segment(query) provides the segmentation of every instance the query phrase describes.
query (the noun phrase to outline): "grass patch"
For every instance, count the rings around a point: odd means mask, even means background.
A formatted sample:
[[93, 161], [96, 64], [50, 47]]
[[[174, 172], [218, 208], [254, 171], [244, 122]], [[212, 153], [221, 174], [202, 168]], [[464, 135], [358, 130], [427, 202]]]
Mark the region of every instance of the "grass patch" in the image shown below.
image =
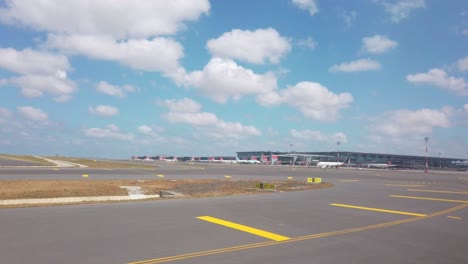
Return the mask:
[[49, 162], [43, 159], [28, 155], [14, 155], [4, 154], [0, 154], [0, 158], [5, 159], [21, 161], [30, 162], [34, 163], [40, 166], [40, 165], [47, 166], [54, 166], [55, 164]]
[[143, 164], [139, 164], [123, 162], [105, 161], [89, 159], [81, 158], [76, 158], [56, 156], [54, 157], [46, 157], [49, 159], [65, 161], [85, 165], [89, 167], [90, 168], [103, 168], [116, 169], [123, 168], [128, 169], [126, 168], [147, 169], [153, 169], [157, 167], [156, 165]]

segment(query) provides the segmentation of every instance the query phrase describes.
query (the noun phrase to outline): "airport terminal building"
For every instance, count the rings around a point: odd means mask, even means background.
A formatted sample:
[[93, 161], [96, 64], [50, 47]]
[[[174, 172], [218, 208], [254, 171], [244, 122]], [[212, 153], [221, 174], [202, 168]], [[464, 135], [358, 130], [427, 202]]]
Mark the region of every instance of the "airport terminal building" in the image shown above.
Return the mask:
[[[468, 168], [468, 160], [462, 159], [428, 156], [399, 155], [395, 154], [372, 153], [360, 152], [335, 151], [325, 152], [290, 152], [268, 151], [242, 151], [236, 152], [238, 159], [255, 159], [268, 164], [276, 163], [279, 164], [296, 164], [306, 165], [313, 164], [320, 161], [338, 161], [342, 162], [347, 160], [347, 166], [362, 167], [367, 167], [371, 164], [391, 164], [396, 167], [405, 168], [421, 169], [425, 168], [426, 158], [430, 169], [464, 169]], [[347, 159], [349, 156], [349, 162]]]

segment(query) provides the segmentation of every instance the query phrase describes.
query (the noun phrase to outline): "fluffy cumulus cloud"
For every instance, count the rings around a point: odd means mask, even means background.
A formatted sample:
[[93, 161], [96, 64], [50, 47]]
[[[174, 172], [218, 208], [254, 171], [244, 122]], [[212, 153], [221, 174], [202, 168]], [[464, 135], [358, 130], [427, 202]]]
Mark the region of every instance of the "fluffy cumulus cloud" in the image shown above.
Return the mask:
[[330, 134], [323, 133], [319, 131], [311, 130], [305, 129], [307, 130], [299, 130], [293, 129], [289, 131], [291, 136], [292, 137], [299, 140], [309, 141], [326, 142], [336, 142], [338, 141], [342, 143], [346, 143], [347, 141], [347, 137], [345, 133], [341, 132]]
[[385, 52], [398, 46], [398, 42], [389, 39], [388, 37], [380, 35], [375, 35], [371, 37], [366, 37], [362, 39], [363, 44], [363, 48], [366, 52], [374, 54], [380, 54]]
[[410, 14], [413, 10], [426, 7], [425, 6], [425, 0], [402, 0], [392, 1], [383, 0], [379, 1], [376, 1], [384, 6], [385, 10], [390, 16], [390, 20], [395, 23], [398, 23], [403, 20], [409, 17]]
[[172, 38], [163, 37], [159, 37], [151, 39], [130, 39], [121, 41], [117, 41], [110, 36], [102, 35], [61, 35], [51, 34], [48, 38], [46, 45], [51, 48], [56, 48], [71, 54], [82, 54], [91, 58], [118, 62], [125, 66], [140, 70], [162, 72], [168, 76], [180, 70], [179, 60], [183, 57], [183, 46]]
[[44, 52], [35, 51], [29, 48], [22, 50], [16, 50], [12, 48], [0, 48], [0, 67], [9, 71], [21, 74], [41, 74], [54, 75], [58, 72], [62, 72], [70, 69], [70, 65], [67, 58], [65, 56]]
[[301, 82], [293, 86], [291, 86], [286, 89], [275, 92], [259, 95], [257, 101], [261, 104], [267, 106], [271, 105], [286, 104], [299, 110], [305, 117], [320, 121], [335, 121], [340, 117], [339, 112], [343, 109], [349, 107], [354, 100], [352, 94], [346, 93], [336, 94], [330, 91], [325, 87], [318, 83], [310, 82]]
[[379, 134], [394, 137], [416, 136], [420, 137], [431, 133], [434, 128], [447, 128], [451, 126], [450, 118], [451, 112], [446, 109], [436, 110], [438, 109], [422, 109], [414, 111], [404, 109], [402, 110], [389, 111], [378, 118], [377, 117], [371, 126], [372, 130], [379, 133]]
[[26, 97], [31, 98], [44, 96], [45, 93], [52, 95], [54, 99], [59, 102], [63, 102], [71, 98], [72, 94], [78, 90], [75, 82], [67, 78], [67, 71], [71, 68], [68, 60], [65, 56], [44, 52], [35, 51], [30, 49], [18, 50], [10, 48], [0, 49], [0, 68], [19, 74], [20, 75], [1, 80], [4, 85], [9, 84], [17, 86], [21, 88], [21, 93]]
[[159, 105], [167, 108], [172, 112], [180, 112], [191, 113], [195, 113], [200, 111], [202, 106], [197, 102], [189, 98], [184, 98], [179, 100], [175, 99], [170, 99], [162, 101], [157, 102]]
[[279, 63], [280, 59], [291, 49], [288, 39], [281, 37], [279, 33], [273, 28], [269, 28], [265, 29], [258, 29], [254, 31], [234, 29], [234, 30], [225, 33], [217, 39], [212, 39], [207, 42], [207, 47], [210, 53], [215, 57], [227, 58], [258, 64], [264, 64], [267, 60], [271, 63]]
[[276, 78], [272, 73], [260, 74], [256, 74], [251, 70], [240, 66], [232, 60], [219, 58], [212, 58], [202, 71], [196, 71], [192, 72], [185, 77], [185, 85], [194, 87], [200, 91], [203, 94], [211, 98], [217, 102], [222, 103], [226, 103], [230, 97], [236, 100], [246, 95], [253, 95], [267, 93], [276, 90]]
[[116, 107], [104, 105], [100, 105], [96, 107], [89, 107], [88, 110], [91, 114], [100, 116], [105, 117], [109, 117], [117, 115], [119, 112], [119, 111]]
[[381, 69], [381, 66], [379, 62], [368, 58], [366, 59], [361, 59], [349, 62], [344, 62], [340, 64], [336, 64], [332, 66], [329, 70], [331, 72], [355, 72], [366, 71], [377, 70]]
[[128, 92], [133, 92], [137, 89], [136, 88], [132, 86], [127, 84], [122, 86], [113, 85], [108, 83], [104, 81], [100, 81], [96, 86], [96, 90], [101, 93], [116, 97], [122, 98], [126, 97]]
[[191, 125], [193, 127], [201, 134], [212, 138], [216, 140], [225, 140], [223, 139], [236, 140], [248, 137], [261, 135], [261, 132], [256, 128], [252, 126], [246, 126], [236, 122], [227, 122], [218, 118], [215, 114], [207, 112], [200, 112], [201, 108], [196, 111], [192, 111], [196, 109], [193, 107], [186, 109], [189, 111], [183, 111], [179, 108], [174, 108], [175, 105], [180, 105], [181, 102], [185, 102], [194, 105], [199, 105], [198, 103], [188, 98], [185, 98], [179, 101], [177, 100], [167, 100], [161, 103], [161, 105], [166, 106], [170, 111], [161, 115], [162, 117], [172, 123], [178, 123]]
[[159, 35], [172, 35], [184, 28], [184, 22], [196, 20], [203, 14], [208, 14], [210, 7], [209, 0], [177, 0], [173, 1], [157, 0], [141, 0], [137, 4], [127, 1], [115, 1], [111, 0], [95, 1], [69, 0], [65, 6], [60, 0], [43, 1], [27, 0], [8, 0], [0, 10], [0, 22], [25, 25], [37, 30], [53, 32], [64, 34], [109, 35], [116, 39], [137, 38], [144, 38]]
[[81, 54], [94, 59], [114, 61], [134, 69], [159, 72], [177, 82], [179, 78], [183, 78], [184, 70], [179, 64], [179, 59], [183, 57], [183, 49], [182, 45], [170, 37], [185, 27], [185, 22], [197, 20], [200, 16], [209, 12], [210, 4], [208, 0], [195, 0], [157, 1], [147, 0], [139, 1], [137, 5], [126, 1], [90, 1], [72, 0], [63, 5], [59, 0], [45, 1], [28, 1], [13, 0], [5, 2], [4, 8], [0, 8], [0, 22], [10, 24], [21, 25], [49, 33], [44, 47], [55, 49], [72, 54]]
[[468, 57], [464, 57], [466, 58], [459, 59], [457, 65], [458, 63], [458, 69], [461, 71], [468, 71]]
[[120, 131], [120, 128], [115, 125], [111, 124], [109, 125], [108, 125], [104, 128], [93, 128], [83, 129], [83, 132], [85, 136], [99, 138], [116, 139], [129, 141], [134, 139], [134, 135], [131, 133], [125, 133]]
[[406, 76], [406, 80], [410, 82], [415, 84], [436, 86], [450, 91], [459, 95], [465, 96], [468, 95], [468, 85], [463, 78], [457, 78], [452, 76], [448, 76], [447, 72], [441, 69], [435, 68], [425, 73], [411, 74]]
[[64, 102], [70, 99], [72, 94], [76, 92], [78, 88], [75, 82], [71, 80], [65, 78], [61, 78], [61, 76], [37, 75], [25, 75], [18, 77], [13, 77], [9, 79], [9, 83], [16, 85], [21, 87], [21, 92], [23, 96], [30, 98], [42, 97], [46, 93], [52, 95], [55, 101], [60, 102]]
[[43, 110], [29, 106], [22, 106], [17, 108], [18, 112], [25, 118], [32, 121], [37, 121], [41, 122], [49, 120], [48, 119], [48, 115]]
[[312, 15], [312, 16], [318, 12], [319, 10], [315, 0], [292, 0], [292, 3], [299, 8], [305, 10], [309, 11], [310, 15]]

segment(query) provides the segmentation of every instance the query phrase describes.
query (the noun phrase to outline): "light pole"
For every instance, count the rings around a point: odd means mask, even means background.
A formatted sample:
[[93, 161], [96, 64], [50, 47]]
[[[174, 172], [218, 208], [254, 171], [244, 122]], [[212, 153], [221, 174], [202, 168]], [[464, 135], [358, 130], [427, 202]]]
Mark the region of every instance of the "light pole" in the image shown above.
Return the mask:
[[340, 154], [339, 149], [340, 151], [339, 147], [341, 143], [340, 141], [337, 141], [338, 150], [337, 155], [338, 161], [340, 161]]
[[441, 153], [440, 152], [438, 153], [439, 159], [439, 168], [441, 169], [442, 168], [441, 163]]
[[427, 144], [429, 140], [429, 137], [425, 137], [424, 139], [425, 143], [425, 154], [426, 152], [425, 161], [425, 172], [428, 173], [428, 156], [427, 152], [428, 154]]

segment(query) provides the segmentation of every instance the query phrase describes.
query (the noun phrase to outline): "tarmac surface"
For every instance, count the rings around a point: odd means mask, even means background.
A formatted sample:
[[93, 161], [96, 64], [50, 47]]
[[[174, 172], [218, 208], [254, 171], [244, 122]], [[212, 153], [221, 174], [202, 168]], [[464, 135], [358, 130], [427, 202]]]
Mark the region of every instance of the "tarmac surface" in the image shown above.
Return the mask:
[[0, 209], [0, 263], [214, 263], [218, 264], [239, 263], [392, 263], [468, 263], [468, 173], [458, 172], [453, 173], [379, 170], [334, 169], [228, 164], [196, 164], [160, 163], [158, 168], [147, 170], [104, 170], [85, 168], [0, 168], [0, 180], [11, 179], [143, 179], [162, 177], [175, 180], [185, 178], [229, 179], [286, 180], [289, 176], [301, 181], [311, 177], [318, 177], [337, 186], [318, 190], [200, 199], [172, 199], [138, 202], [6, 209]]

